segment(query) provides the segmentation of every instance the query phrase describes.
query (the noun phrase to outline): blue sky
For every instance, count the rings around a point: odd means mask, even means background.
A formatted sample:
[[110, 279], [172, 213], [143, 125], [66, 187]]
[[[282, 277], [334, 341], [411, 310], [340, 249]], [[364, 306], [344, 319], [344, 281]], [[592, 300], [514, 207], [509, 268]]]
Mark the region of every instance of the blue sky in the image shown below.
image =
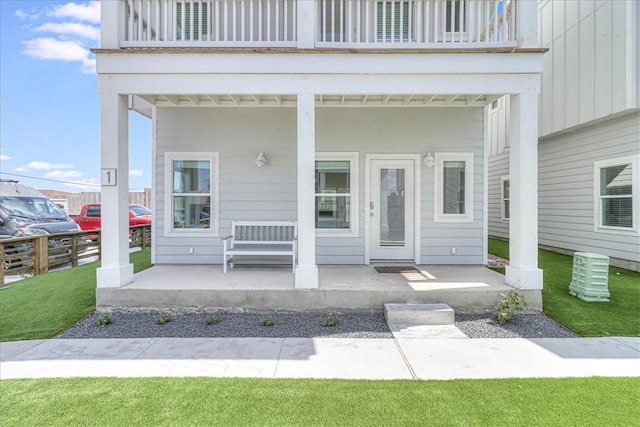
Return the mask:
[[[95, 56], [88, 50], [99, 46], [100, 10], [98, 1], [24, 1], [0, 0], [0, 178], [13, 179], [40, 189], [54, 189], [72, 192], [99, 191], [100, 163], [100, 103], [95, 72]], [[151, 120], [130, 112], [130, 189], [139, 189], [151, 186]]]

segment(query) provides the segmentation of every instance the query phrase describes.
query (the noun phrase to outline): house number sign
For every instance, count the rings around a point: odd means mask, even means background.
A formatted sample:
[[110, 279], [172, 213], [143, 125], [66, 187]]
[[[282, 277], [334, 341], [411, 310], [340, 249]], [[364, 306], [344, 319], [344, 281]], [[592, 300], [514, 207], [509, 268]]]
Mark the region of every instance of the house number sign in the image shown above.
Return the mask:
[[115, 168], [103, 168], [101, 171], [101, 185], [104, 186], [116, 186], [117, 184], [117, 169]]

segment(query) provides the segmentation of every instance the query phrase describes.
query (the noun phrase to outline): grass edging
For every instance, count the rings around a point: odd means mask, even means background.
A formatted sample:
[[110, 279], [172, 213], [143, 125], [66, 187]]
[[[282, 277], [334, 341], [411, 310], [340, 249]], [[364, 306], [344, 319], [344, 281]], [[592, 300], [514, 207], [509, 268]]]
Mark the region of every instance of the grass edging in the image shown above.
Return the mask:
[[[46, 339], [54, 336], [95, 311], [96, 269], [101, 265], [100, 260], [77, 267], [56, 271], [15, 282], [0, 292], [0, 342], [17, 340]], [[150, 249], [132, 252], [129, 257], [136, 273], [150, 267]]]
[[[571, 281], [573, 260], [571, 256], [545, 250], [539, 249], [539, 266], [543, 271], [543, 285], [542, 296], [544, 313], [558, 323], [582, 336], [589, 337], [614, 336], [625, 336], [636, 337], [640, 336], [640, 285], [640, 273], [612, 266], [609, 267], [608, 286], [610, 294], [610, 302], [586, 302], [576, 297], [569, 295], [568, 290]], [[497, 239], [489, 238], [489, 253], [507, 259], [509, 255], [509, 242]]]

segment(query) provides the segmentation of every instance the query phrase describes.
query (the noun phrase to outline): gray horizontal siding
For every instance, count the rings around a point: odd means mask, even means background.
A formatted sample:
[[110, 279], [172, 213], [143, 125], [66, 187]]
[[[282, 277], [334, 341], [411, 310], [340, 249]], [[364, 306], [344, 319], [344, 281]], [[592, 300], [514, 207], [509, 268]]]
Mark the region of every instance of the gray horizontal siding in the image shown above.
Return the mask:
[[507, 239], [509, 238], [509, 222], [502, 219], [502, 188], [502, 176], [509, 176], [509, 153], [505, 152], [491, 157], [489, 159], [488, 188], [488, 232], [489, 236]]
[[[564, 134], [542, 140], [539, 145], [539, 243], [545, 246], [570, 250], [594, 252], [625, 260], [640, 262], [640, 234], [622, 234], [594, 231], [595, 214], [594, 193], [594, 164], [598, 161], [625, 157], [640, 154], [640, 113], [636, 112]], [[489, 182], [489, 235], [508, 238], [508, 223], [505, 234], [499, 229], [500, 224], [495, 220], [499, 215], [499, 202], [500, 188], [498, 182], [499, 176], [505, 173], [504, 161], [497, 156], [490, 161]], [[508, 172], [508, 159], [506, 166]]]
[[[156, 259], [158, 263], [194, 263], [193, 259], [216, 263], [222, 262], [222, 243], [219, 237], [164, 237], [164, 154], [170, 151], [183, 152], [219, 152], [220, 216], [219, 236], [230, 235], [231, 220], [295, 220], [297, 216], [296, 153], [296, 110], [291, 108], [220, 109], [159, 108], [157, 114], [156, 137], [156, 228], [157, 238]], [[420, 165], [421, 187], [421, 239], [422, 263], [482, 264], [483, 178], [483, 112], [481, 108], [417, 108], [395, 109], [319, 108], [316, 112], [316, 151], [321, 152], [346, 151], [359, 153], [359, 237], [323, 237], [319, 233], [316, 240], [317, 262], [321, 264], [363, 264], [365, 249], [364, 226], [365, 202], [365, 155], [390, 153], [417, 154], [423, 156], [428, 152], [474, 152], [474, 223], [433, 223], [433, 170]], [[257, 168], [253, 160], [261, 151], [269, 162], [264, 168]], [[451, 247], [454, 243], [458, 254], [451, 256]], [[195, 254], [187, 254], [192, 246]]]

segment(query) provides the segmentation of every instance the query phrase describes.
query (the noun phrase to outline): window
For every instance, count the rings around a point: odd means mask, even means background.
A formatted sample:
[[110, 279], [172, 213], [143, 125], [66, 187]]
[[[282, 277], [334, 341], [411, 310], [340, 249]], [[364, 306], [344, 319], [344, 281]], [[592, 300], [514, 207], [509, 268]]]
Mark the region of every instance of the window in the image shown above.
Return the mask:
[[501, 192], [502, 206], [502, 220], [505, 221], [509, 220], [510, 216], [510, 195], [509, 191], [510, 181], [508, 176], [502, 176], [502, 188]]
[[178, 1], [176, 4], [176, 40], [189, 41], [206, 39], [208, 32], [208, 2]]
[[87, 207], [86, 216], [87, 217], [100, 217], [101, 215], [101, 206], [99, 205], [91, 205]]
[[400, 41], [398, 40], [409, 41], [411, 32], [410, 17], [412, 13], [411, 9], [413, 2], [405, 1], [380, 1], [376, 3], [377, 16], [376, 14], [377, 24], [377, 37], [378, 41]]
[[165, 170], [165, 235], [194, 235], [211, 234], [218, 235], [218, 158], [217, 153], [166, 153]]
[[443, 11], [444, 13], [445, 30], [447, 33], [466, 32], [466, 0], [453, 0], [446, 2], [446, 6]]
[[317, 153], [315, 165], [315, 217], [316, 229], [324, 236], [357, 236], [358, 230], [357, 212], [358, 206], [358, 153]]
[[638, 190], [637, 186], [638, 180], [637, 172], [638, 164], [638, 156], [596, 162], [594, 176], [596, 201], [595, 202], [596, 231], [605, 229], [624, 231], [632, 231], [637, 230], [638, 202]]
[[434, 221], [439, 222], [449, 221], [454, 222], [473, 222], [473, 153], [436, 153], [436, 166], [434, 184], [435, 207]]

